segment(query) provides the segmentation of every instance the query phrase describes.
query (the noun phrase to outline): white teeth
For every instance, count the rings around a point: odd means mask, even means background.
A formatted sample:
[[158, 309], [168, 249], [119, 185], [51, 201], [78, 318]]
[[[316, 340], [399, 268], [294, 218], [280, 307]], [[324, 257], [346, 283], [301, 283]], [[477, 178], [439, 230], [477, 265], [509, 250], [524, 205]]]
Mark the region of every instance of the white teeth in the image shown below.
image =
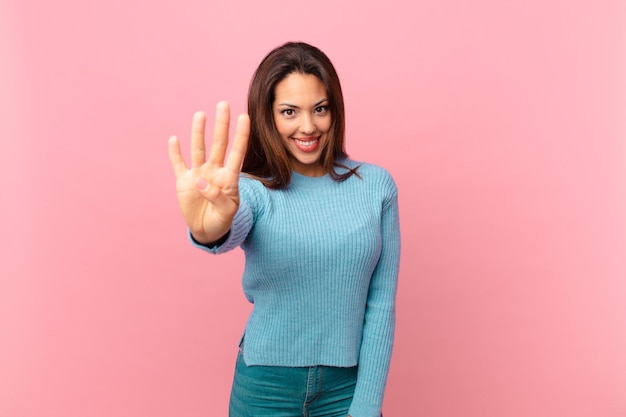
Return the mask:
[[308, 147], [313, 145], [317, 140], [307, 141], [303, 141], [296, 139], [294, 139], [296, 142], [302, 146]]

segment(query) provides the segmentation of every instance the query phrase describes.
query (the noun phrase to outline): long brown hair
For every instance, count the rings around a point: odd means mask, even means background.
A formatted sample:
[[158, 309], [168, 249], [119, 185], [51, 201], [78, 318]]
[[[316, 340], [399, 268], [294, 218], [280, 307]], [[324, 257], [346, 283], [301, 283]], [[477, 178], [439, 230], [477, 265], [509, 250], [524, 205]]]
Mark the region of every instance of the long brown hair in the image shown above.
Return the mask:
[[[329, 175], [336, 181], [342, 181], [357, 173], [358, 167], [351, 168], [340, 162], [348, 156], [344, 148], [345, 120], [343, 96], [338, 76], [329, 58], [319, 48], [300, 42], [289, 42], [271, 51], [262, 61], [253, 76], [249, 89], [248, 98], [248, 111], [251, 122], [251, 130], [249, 143], [242, 167], [243, 172], [258, 178], [269, 188], [278, 189], [286, 187], [291, 181], [291, 167], [289, 155], [276, 128], [272, 109], [275, 98], [275, 86], [291, 73], [311, 74], [317, 77], [326, 87], [331, 117], [331, 127], [328, 133], [328, 143], [320, 156], [321, 164]], [[341, 174], [334, 171], [337, 167], [347, 170]]]

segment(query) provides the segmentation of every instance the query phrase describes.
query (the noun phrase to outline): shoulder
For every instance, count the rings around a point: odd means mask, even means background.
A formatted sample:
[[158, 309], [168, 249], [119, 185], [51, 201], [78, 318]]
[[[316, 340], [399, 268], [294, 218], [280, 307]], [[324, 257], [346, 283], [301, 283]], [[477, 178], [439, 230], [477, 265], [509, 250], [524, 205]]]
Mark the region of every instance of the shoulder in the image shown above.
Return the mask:
[[244, 187], [249, 189], [258, 190], [265, 188], [262, 183], [258, 178], [246, 173], [241, 173], [239, 177], [239, 186]]
[[356, 161], [349, 159], [342, 161], [342, 162], [351, 169], [358, 167], [357, 172], [358, 176], [355, 180], [362, 179], [367, 185], [385, 190], [393, 194], [397, 193], [397, 186], [392, 176], [387, 169], [381, 166], [369, 163]]
[[261, 209], [268, 204], [268, 190], [259, 179], [244, 173], [241, 173], [239, 179], [239, 192], [240, 198], [253, 208]]

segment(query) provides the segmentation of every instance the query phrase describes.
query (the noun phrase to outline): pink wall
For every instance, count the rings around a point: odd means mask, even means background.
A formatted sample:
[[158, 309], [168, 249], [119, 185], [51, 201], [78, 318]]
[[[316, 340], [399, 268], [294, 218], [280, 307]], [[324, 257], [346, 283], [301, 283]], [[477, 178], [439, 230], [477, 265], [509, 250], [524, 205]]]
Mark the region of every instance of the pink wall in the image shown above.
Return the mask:
[[264, 1], [9, 1], [0, 3], [0, 105], [2, 202], [0, 212], [3, 233], [0, 272], [0, 417], [225, 416], [237, 343], [249, 309], [240, 290], [241, 252], [213, 258], [189, 246], [175, 199], [166, 143], [171, 133], [187, 139], [192, 111], [203, 109], [211, 114], [216, 100], [228, 99], [237, 113], [243, 111], [249, 77], [264, 54], [285, 40], [304, 40], [320, 46], [334, 60], [344, 84], [348, 113], [348, 150], [356, 158], [384, 165], [393, 173], [400, 188], [403, 241], [398, 334], [385, 405], [385, 417], [425, 416], [506, 417], [614, 417], [626, 415], [626, 28], [626, 5], [623, 1], [491, 0], [304, 2]]

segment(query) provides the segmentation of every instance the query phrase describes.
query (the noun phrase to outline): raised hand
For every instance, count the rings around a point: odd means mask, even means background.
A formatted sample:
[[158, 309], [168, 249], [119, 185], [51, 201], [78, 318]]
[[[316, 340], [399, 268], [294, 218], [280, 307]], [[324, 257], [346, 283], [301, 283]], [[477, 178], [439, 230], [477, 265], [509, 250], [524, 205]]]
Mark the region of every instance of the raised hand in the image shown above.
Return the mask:
[[201, 243], [208, 243], [217, 241], [229, 231], [235, 214], [239, 205], [238, 181], [242, 163], [246, 152], [251, 123], [247, 114], [238, 117], [234, 141], [226, 159], [230, 118], [230, 110], [227, 102], [219, 102], [217, 105], [213, 139], [208, 160], [206, 160], [204, 133], [206, 116], [203, 112], [194, 113], [192, 125], [191, 146], [191, 168], [188, 168], [182, 156], [178, 139], [173, 135], [169, 140], [169, 154], [176, 178], [176, 188], [179, 205], [186, 223], [195, 239]]

